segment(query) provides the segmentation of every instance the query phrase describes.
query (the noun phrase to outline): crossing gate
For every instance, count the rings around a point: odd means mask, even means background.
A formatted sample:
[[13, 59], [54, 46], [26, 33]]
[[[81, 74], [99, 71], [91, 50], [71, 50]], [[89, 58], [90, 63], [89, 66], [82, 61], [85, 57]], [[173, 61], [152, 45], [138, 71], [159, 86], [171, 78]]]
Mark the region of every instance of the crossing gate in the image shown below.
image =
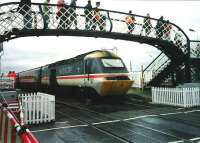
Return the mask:
[[25, 126], [21, 126], [18, 122], [16, 118], [12, 113], [10, 110], [5, 107], [1, 107], [0, 112], [0, 142], [3, 143], [40, 143], [37, 140], [29, 130]]
[[162, 104], [176, 106], [185, 107], [189, 107], [200, 106], [200, 88], [196, 87], [190, 88], [168, 88], [152, 87], [152, 102], [158, 104]]
[[14, 91], [10, 91], [5, 92], [0, 92], [0, 143], [38, 143], [38, 141], [24, 124], [22, 120], [21, 119], [22, 115], [20, 111], [21, 111], [20, 104], [21, 103], [17, 104], [18, 98], [15, 97], [17, 97], [17, 93]]
[[50, 122], [55, 120], [55, 96], [47, 94], [41, 93], [34, 94], [29, 93], [25, 93], [19, 95], [22, 101], [22, 105], [24, 112], [24, 120], [25, 124], [34, 124], [45, 123]]

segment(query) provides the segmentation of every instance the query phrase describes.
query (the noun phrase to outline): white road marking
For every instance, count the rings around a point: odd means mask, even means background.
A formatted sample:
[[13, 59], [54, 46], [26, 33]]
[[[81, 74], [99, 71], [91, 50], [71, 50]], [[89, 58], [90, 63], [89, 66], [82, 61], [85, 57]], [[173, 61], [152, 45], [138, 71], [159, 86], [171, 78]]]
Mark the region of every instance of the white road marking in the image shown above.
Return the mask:
[[122, 121], [134, 120], [137, 119], [150, 117], [163, 116], [171, 115], [178, 114], [184, 114], [185, 112], [185, 114], [189, 113], [196, 112], [200, 111], [200, 110], [190, 110], [192, 111], [180, 112], [173, 112], [160, 114], [156, 115], [156, 114], [147, 115], [130, 118], [124, 119]]
[[192, 111], [179, 112], [173, 112], [169, 113], [159, 114], [160, 115], [166, 116], [167, 115], [180, 114], [185, 114], [195, 112], [199, 112], [200, 110], [190, 110]]
[[168, 142], [169, 143], [181, 143], [185, 141], [181, 140], [178, 140], [180, 141], [176, 141]]
[[183, 108], [178, 108], [175, 110], [181, 110], [185, 108]]
[[123, 121], [127, 121], [132, 120], [143, 118], [151, 117], [155, 117], [159, 115], [155, 115], [153, 114], [151, 115], [147, 115], [135, 117], [131, 118], [123, 119]]
[[72, 128], [81, 127], [85, 127], [90, 125], [77, 125], [75, 126], [67, 126], [56, 128], [51, 128], [39, 130], [31, 131], [32, 132], [41, 132], [54, 130], [65, 129]]
[[178, 114], [185, 113], [183, 112], [173, 112], [169, 113], [160, 114], [158, 115], [164, 116], [169, 115]]
[[193, 141], [200, 140], [200, 137], [197, 137], [195, 138], [190, 139], [188, 140]]
[[120, 122], [120, 120], [114, 120], [110, 121], [106, 121], [94, 123], [92, 123], [92, 125], [96, 125], [101, 124], [111, 123]]
[[188, 114], [187, 113], [199, 112], [200, 110], [193, 110], [189, 111], [185, 111], [184, 113]]
[[69, 123], [69, 121], [64, 121], [62, 122], [55, 122], [56, 125], [56, 123], [60, 124]]

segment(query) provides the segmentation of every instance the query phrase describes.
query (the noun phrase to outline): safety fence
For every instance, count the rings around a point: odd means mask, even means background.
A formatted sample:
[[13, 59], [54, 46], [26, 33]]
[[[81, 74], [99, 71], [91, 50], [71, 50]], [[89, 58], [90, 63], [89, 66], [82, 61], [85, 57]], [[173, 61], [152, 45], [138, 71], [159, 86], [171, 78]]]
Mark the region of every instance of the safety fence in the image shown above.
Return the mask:
[[200, 88], [196, 87], [192, 88], [168, 88], [152, 87], [152, 102], [158, 104], [162, 104], [176, 106], [185, 107], [189, 107], [200, 106]]
[[33, 94], [29, 93], [24, 93], [19, 95], [22, 101], [22, 105], [24, 112], [24, 120], [25, 124], [37, 124], [50, 122], [55, 120], [55, 96], [53, 96], [48, 94], [40, 93]]
[[39, 143], [38, 141], [33, 135], [26, 127], [21, 125], [18, 121], [14, 114], [7, 108], [5, 104], [3, 106], [0, 102], [1, 106], [0, 104], [0, 142], [3, 143]]
[[190, 53], [190, 57], [193, 58], [200, 58], [200, 41], [191, 40], [190, 43], [190, 51], [191, 49]]
[[161, 52], [144, 70], [143, 73], [144, 82], [144, 85], [148, 84], [148, 82], [149, 82], [155, 77], [164, 69], [169, 65], [171, 60], [163, 53]]
[[133, 72], [131, 75], [133, 77], [134, 81], [133, 87], [141, 88], [145, 86], [154, 78], [164, 69], [170, 64], [170, 60], [165, 54], [161, 52], [149, 65], [140, 71]]

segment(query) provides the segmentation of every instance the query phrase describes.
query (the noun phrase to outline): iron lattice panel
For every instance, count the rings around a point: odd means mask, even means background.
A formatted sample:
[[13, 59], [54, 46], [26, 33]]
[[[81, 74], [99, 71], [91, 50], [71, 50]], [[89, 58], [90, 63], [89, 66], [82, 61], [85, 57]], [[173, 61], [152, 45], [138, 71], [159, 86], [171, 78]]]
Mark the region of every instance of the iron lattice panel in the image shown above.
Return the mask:
[[[14, 29], [47, 29], [78, 30], [101, 31], [126, 34], [131, 34], [137, 36], [143, 36], [151, 38], [155, 38], [159, 39], [166, 40], [173, 43], [178, 47], [180, 47], [184, 53], [187, 46], [187, 37], [183, 31], [179, 27], [172, 23], [168, 23], [165, 21], [160, 21], [156, 19], [148, 17], [119, 12], [114, 11], [102, 10], [99, 11], [99, 18], [94, 13], [94, 9], [90, 11], [85, 10], [84, 7], [71, 7], [67, 5], [63, 6], [61, 10], [58, 15], [58, 6], [53, 4], [41, 4], [33, 3], [30, 7], [26, 5], [19, 8], [19, 3], [9, 3], [5, 4], [0, 4], [0, 35], [3, 37], [10, 33]], [[125, 21], [127, 16], [131, 16], [135, 18], [134, 24], [130, 24]], [[158, 22], [160, 22], [160, 26], [157, 27]], [[24, 7], [28, 8], [28, 10], [24, 10]], [[43, 11], [45, 7], [47, 10]]]

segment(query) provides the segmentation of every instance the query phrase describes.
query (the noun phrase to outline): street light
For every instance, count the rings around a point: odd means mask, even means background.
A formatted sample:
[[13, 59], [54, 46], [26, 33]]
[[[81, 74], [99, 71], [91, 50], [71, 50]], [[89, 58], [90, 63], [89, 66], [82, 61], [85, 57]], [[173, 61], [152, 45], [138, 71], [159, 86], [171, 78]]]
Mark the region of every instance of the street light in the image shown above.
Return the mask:
[[118, 48], [114, 46], [114, 47], [109, 49], [107, 48], [102, 48], [102, 50], [108, 50], [113, 51], [117, 56], [118, 52]]
[[197, 41], [198, 39], [198, 32], [195, 30], [190, 28], [189, 31], [192, 32], [196, 32], [197, 33], [196, 38]]

